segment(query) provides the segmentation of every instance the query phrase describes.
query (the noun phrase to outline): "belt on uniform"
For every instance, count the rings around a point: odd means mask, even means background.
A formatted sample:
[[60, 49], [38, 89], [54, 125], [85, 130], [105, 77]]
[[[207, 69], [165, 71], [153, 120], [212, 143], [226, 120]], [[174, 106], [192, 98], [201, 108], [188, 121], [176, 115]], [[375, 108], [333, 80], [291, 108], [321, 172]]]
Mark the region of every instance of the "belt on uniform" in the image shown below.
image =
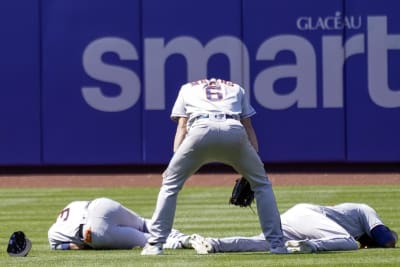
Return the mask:
[[80, 240], [84, 242], [83, 246], [85, 247], [83, 248], [92, 248], [90, 244], [87, 243], [92, 243], [92, 239], [91, 230], [90, 228], [85, 231], [85, 237], [83, 231], [83, 226], [84, 228], [85, 224], [80, 224], [79, 227], [78, 232], [78, 236], [80, 239]]
[[228, 119], [233, 119], [238, 120], [241, 118], [237, 115], [235, 115], [220, 113], [217, 113], [213, 114], [202, 114], [197, 116], [192, 120], [195, 121], [199, 119], [210, 118], [221, 119], [225, 118]]
[[78, 233], [77, 233], [79, 238], [82, 239], [83, 239], [83, 230], [84, 224], [80, 224], [78, 229]]
[[[81, 225], [80, 223], [77, 234], [79, 238], [83, 239], [83, 228], [85, 224], [83, 222]], [[85, 212], [86, 214], [83, 216], [85, 217], [87, 216], [87, 210], [92, 201], [88, 201], [88, 202], [84, 208], [86, 212]], [[86, 218], [85, 218], [86, 220], [88, 219]]]

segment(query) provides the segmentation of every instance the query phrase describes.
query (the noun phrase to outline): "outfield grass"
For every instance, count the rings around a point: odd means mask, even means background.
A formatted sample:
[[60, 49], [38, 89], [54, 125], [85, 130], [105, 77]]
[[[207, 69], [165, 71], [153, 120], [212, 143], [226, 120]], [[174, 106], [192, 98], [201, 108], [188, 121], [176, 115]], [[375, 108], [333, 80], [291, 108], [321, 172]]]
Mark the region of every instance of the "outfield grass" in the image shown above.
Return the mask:
[[[69, 202], [75, 200], [85, 200], [103, 196], [115, 199], [145, 217], [150, 217], [154, 207], [158, 188], [118, 188], [54, 189], [0, 189], [0, 266], [112, 266], [183, 266], [187, 267], [206, 266], [244, 266], [248, 267], [263, 266], [400, 266], [400, 249], [374, 249], [345, 252], [336, 252], [302, 255], [271, 255], [267, 253], [233, 253], [202, 255], [196, 255], [194, 250], [167, 250], [165, 255], [157, 257], [148, 257], [140, 256], [140, 249], [117, 251], [50, 251], [47, 241], [47, 230], [55, 219], [59, 210]], [[180, 195], [174, 227], [185, 233], [198, 233], [202, 235], [220, 237], [236, 235], [255, 235], [260, 232], [257, 217], [248, 209], [234, 207], [227, 204], [231, 189], [230, 187], [207, 188], [202, 187], [185, 187]], [[400, 233], [400, 187], [396, 186], [277, 186], [275, 191], [280, 211], [283, 211], [296, 203], [307, 202], [327, 205], [343, 202], [362, 202], [373, 206], [378, 212], [385, 223]], [[23, 230], [32, 241], [33, 247], [27, 258], [13, 258], [8, 256], [6, 249], [9, 236], [15, 230]]]

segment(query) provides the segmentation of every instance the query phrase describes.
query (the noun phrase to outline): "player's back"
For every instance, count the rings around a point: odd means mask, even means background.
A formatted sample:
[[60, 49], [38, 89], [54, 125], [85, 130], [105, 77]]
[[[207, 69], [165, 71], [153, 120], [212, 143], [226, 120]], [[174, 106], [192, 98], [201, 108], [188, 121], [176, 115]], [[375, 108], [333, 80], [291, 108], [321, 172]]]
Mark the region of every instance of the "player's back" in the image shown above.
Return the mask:
[[352, 236], [357, 238], [364, 234], [369, 232], [374, 226], [378, 225], [383, 224], [379, 217], [373, 208], [365, 204], [359, 203], [343, 203], [333, 206], [327, 206], [322, 208], [328, 217], [335, 221], [348, 231]]
[[55, 223], [51, 226], [48, 232], [48, 238], [51, 246], [56, 243], [69, 242], [73, 242], [78, 243], [81, 241], [77, 239], [76, 234], [79, 228], [79, 225], [84, 222], [84, 217], [86, 214], [86, 207], [89, 202], [87, 201], [75, 201], [70, 203], [60, 211]]
[[182, 98], [185, 104], [187, 114], [195, 114], [221, 112], [228, 114], [240, 114], [242, 111], [242, 98], [244, 95], [243, 89], [237, 84], [219, 79], [211, 79], [209, 80], [205, 79], [185, 84], [181, 89]]

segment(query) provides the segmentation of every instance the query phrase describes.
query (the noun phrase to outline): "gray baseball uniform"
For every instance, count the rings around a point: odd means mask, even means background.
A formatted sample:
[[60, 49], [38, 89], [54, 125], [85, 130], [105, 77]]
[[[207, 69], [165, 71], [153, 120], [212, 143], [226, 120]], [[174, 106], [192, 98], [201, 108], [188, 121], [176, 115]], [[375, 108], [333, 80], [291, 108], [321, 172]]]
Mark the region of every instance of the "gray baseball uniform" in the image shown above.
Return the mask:
[[251, 105], [244, 89], [238, 85], [227, 81], [213, 79], [209, 80], [201, 80], [183, 85], [180, 90], [172, 111], [171, 118], [176, 119], [180, 117], [188, 118], [187, 129], [187, 134], [173, 156], [163, 176], [163, 182], [158, 197], [156, 208], [152, 218], [152, 222], [149, 230], [152, 235], [148, 243], [164, 243], [172, 227], [176, 209], [177, 196], [185, 181], [203, 165], [212, 162], [220, 162], [231, 166], [249, 181], [255, 194], [259, 219], [263, 234], [273, 247], [283, 247], [283, 237], [280, 218], [271, 184], [266, 175], [263, 163], [250, 141], [245, 129], [240, 120], [248, 118], [254, 115], [255, 111]]
[[[56, 221], [50, 228], [48, 232], [48, 237], [49, 243], [52, 249], [56, 249], [58, 244], [69, 243], [73, 243], [79, 245], [85, 245], [95, 249], [130, 249], [134, 247], [143, 247], [150, 236], [147, 229], [147, 220], [115, 201], [107, 198], [98, 198], [91, 201], [75, 201], [68, 204], [60, 213]], [[189, 237], [174, 229], [166, 241], [165, 248], [182, 248], [182, 240]], [[86, 235], [90, 232], [90, 236]]]
[[[291, 208], [281, 215], [282, 226], [285, 240], [303, 240], [308, 239], [317, 251], [350, 250], [356, 250], [358, 247], [356, 240], [364, 234], [371, 235], [370, 230], [379, 225], [383, 225], [383, 223], [377, 214], [374, 209], [365, 204], [353, 203], [344, 203], [334, 206], [322, 206], [310, 204], [298, 204]], [[227, 252], [264, 251], [269, 249], [270, 245], [264, 239], [262, 234], [251, 238], [243, 237], [217, 238], [207, 238], [214, 248], [215, 252]]]

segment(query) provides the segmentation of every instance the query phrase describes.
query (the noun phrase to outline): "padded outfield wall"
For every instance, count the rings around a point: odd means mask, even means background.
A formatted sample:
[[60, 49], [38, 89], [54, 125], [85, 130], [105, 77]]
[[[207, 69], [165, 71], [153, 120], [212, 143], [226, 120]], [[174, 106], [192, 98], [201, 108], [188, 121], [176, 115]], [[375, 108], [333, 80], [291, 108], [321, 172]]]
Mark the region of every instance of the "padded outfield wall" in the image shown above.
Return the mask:
[[258, 135], [262, 159], [269, 163], [334, 162], [400, 162], [400, 18], [398, 14], [400, 2], [396, 0], [297, 0], [251, 0], [204, 0], [198, 1], [176, 0], [2, 0], [0, 4], [0, 117], [0, 165], [53, 165], [162, 164], [167, 163], [172, 154], [172, 143], [176, 125], [168, 118], [180, 85], [188, 81], [208, 77], [218, 77], [239, 83], [247, 89], [258, 114], [254, 117], [254, 125]]

